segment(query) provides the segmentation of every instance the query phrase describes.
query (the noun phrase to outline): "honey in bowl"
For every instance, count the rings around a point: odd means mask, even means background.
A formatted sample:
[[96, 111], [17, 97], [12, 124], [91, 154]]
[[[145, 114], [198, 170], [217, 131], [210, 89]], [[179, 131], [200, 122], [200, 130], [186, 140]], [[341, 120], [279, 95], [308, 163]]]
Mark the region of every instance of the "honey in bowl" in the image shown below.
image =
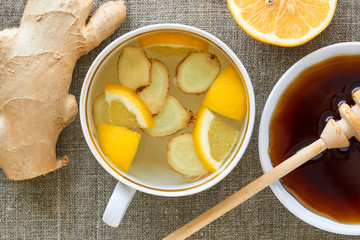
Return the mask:
[[[346, 55], [332, 58], [306, 69], [290, 84], [281, 97], [271, 119], [269, 131], [269, 154], [274, 166], [282, 162], [306, 146], [318, 139], [327, 121], [331, 118], [339, 120], [338, 106], [342, 102], [347, 102], [351, 107], [354, 103], [351, 97], [352, 92], [360, 86], [360, 55]], [[359, 175], [360, 163], [360, 143], [354, 138], [350, 140], [350, 147], [346, 148], [327, 150], [293, 171], [281, 179], [283, 186], [300, 202], [311, 211], [338, 222], [351, 224], [360, 223], [360, 179]]]
[[[118, 46], [101, 64], [94, 77], [95, 80], [91, 88], [90, 98], [90, 102], [94, 102], [98, 95], [103, 94], [106, 84], [111, 83], [119, 84], [118, 73], [118, 65], [119, 57], [125, 48], [134, 46], [141, 47], [146, 53], [147, 58], [151, 59], [155, 59], [165, 64], [169, 72], [170, 78], [169, 94], [175, 98], [188, 110], [197, 111], [202, 103], [207, 92], [199, 94], [192, 94], [186, 93], [180, 90], [175, 81], [176, 71], [178, 65], [190, 52], [197, 51], [206, 51], [216, 56], [219, 61], [221, 66], [220, 73], [230, 65], [235, 69], [237, 69], [231, 59], [216, 45], [200, 36], [181, 31], [173, 31], [163, 30], [139, 35]], [[188, 183], [182, 177], [171, 169], [167, 162], [167, 145], [171, 138], [192, 131], [192, 127], [188, 127], [171, 136], [159, 137], [152, 137], [147, 130], [138, 128], [131, 129], [141, 134], [141, 137], [136, 154], [127, 174], [140, 182], [145, 182], [157, 187], [166, 187], [170, 185], [180, 185]], [[220, 118], [240, 134], [232, 151], [236, 151], [243, 141], [249, 122], [248, 110], [249, 106], [247, 92], [245, 92], [245, 113], [241, 120], [235, 120], [213, 113]], [[192, 40], [189, 46], [181, 47], [172, 45], [167, 42], [162, 42], [166, 36], [173, 36], [177, 34], [177, 39], [182, 38], [181, 36], [189, 36]], [[143, 39], [151, 39], [152, 44], [150, 45]], [[236, 70], [240, 80], [243, 77]], [[159, 41], [159, 45], [156, 45], [154, 41]], [[244, 82], [240, 82], [245, 90]], [[154, 36], [160, 36], [160, 38], [151, 38]], [[93, 129], [97, 129], [93, 121], [92, 124], [94, 124]], [[185, 40], [184, 45], [189, 44]], [[139, 93], [135, 89], [134, 93]], [[162, 181], [166, 178], [166, 182]]]

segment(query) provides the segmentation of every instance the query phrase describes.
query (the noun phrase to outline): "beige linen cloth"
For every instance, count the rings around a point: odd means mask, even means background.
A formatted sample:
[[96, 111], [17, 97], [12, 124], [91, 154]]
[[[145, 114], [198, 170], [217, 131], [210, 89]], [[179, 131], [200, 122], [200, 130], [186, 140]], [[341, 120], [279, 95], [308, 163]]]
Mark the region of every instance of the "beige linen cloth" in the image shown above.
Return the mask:
[[[85, 143], [78, 118], [61, 133], [57, 146], [58, 156], [67, 155], [72, 159], [67, 166], [45, 176], [26, 181], [14, 182], [7, 180], [5, 175], [0, 169], [0, 239], [160, 239], [194, 218], [262, 174], [257, 146], [260, 117], [266, 100], [271, 90], [283, 73], [298, 60], [316, 49], [339, 42], [360, 40], [360, 0], [339, 1], [333, 20], [326, 30], [310, 42], [298, 47], [286, 48], [269, 45], [255, 40], [242, 31], [230, 14], [225, 0], [124, 0], [128, 10], [127, 18], [121, 27], [98, 47], [79, 60], [75, 68], [70, 92], [79, 99], [82, 82], [91, 63], [104, 47], [116, 38], [127, 32], [146, 25], [160, 23], [179, 23], [194, 26], [209, 32], [221, 39], [233, 50], [243, 63], [251, 78], [256, 96], [256, 120], [252, 139], [244, 156], [232, 172], [222, 181], [210, 189], [198, 194], [186, 197], [172, 198], [154, 196], [138, 192], [135, 196], [120, 226], [116, 228], [107, 227], [101, 220], [103, 211], [116, 183], [114, 179], [98, 164]], [[195, 234], [189, 239], [344, 239], [342, 236], [325, 232], [309, 225], [300, 220], [288, 211], [268, 188]], [[25, 5], [25, 0], [16, 1], [10, 0], [0, 0], [0, 28], [17, 27]], [[95, 8], [105, 2], [96, 0], [93, 4]], [[346, 237], [346, 239], [357, 239], [354, 237]]]

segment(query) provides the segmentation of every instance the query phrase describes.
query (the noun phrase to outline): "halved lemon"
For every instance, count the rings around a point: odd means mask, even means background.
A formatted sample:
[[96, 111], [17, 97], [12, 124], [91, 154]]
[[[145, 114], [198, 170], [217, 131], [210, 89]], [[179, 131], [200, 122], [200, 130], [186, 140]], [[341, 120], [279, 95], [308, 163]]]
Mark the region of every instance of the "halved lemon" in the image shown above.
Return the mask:
[[242, 29], [251, 36], [256, 39], [263, 42], [286, 47], [297, 46], [305, 43], [312, 39], [324, 30], [328, 26], [331, 21], [335, 11], [337, 0], [227, 0], [228, 7], [233, 16]]
[[138, 133], [125, 128], [107, 124], [100, 123], [98, 126], [98, 133], [100, 146], [105, 156], [112, 162], [120, 169], [125, 172], [128, 171], [137, 150], [141, 135]]
[[232, 65], [228, 65], [220, 74], [216, 79], [210, 88], [202, 104], [203, 105], [216, 112], [223, 115], [237, 120], [241, 120], [245, 114], [247, 107], [247, 103], [246, 96], [242, 80], [236, 70]]
[[109, 116], [110, 124], [124, 127], [129, 128], [139, 127], [144, 128], [150, 128], [155, 126], [154, 120], [151, 114], [143, 100], [130, 89], [126, 87], [119, 84], [109, 83], [105, 87], [105, 98], [109, 105]]
[[227, 124], [218, 117], [213, 114], [209, 109], [203, 106], [200, 106], [195, 123], [193, 130], [193, 139], [196, 152], [200, 160], [204, 166], [208, 171], [212, 173], [216, 171], [226, 160], [229, 155], [232, 151], [239, 138], [239, 132]]
[[139, 42], [141, 46], [166, 55], [172, 55], [184, 53], [195, 50], [208, 50], [210, 44], [198, 38], [192, 36], [185, 33], [169, 32], [159, 32], [150, 34], [149, 34], [139, 38]]

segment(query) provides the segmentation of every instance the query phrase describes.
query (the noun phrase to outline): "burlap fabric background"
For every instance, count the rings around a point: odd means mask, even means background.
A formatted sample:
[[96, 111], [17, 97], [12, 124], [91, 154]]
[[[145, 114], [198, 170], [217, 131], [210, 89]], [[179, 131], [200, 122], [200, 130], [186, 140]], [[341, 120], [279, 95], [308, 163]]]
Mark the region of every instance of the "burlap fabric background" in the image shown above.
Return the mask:
[[[154, 0], [148, 1], [126, 0], [128, 15], [123, 25], [97, 48], [79, 60], [75, 68], [70, 92], [79, 98], [82, 82], [91, 63], [103, 48], [113, 40], [123, 34], [139, 27], [157, 23], [180, 23], [194, 26], [209, 32], [223, 40], [238, 56], [245, 66], [252, 80], [256, 96], [256, 119], [254, 132], [247, 151], [236, 168], [222, 181], [207, 191], [191, 196], [175, 198], [159, 197], [137, 192], [120, 226], [116, 228], [107, 227], [101, 220], [103, 211], [116, 183], [115, 179], [102, 169], [90, 152], [82, 135], [79, 119], [66, 128], [60, 136], [57, 147], [57, 155], [67, 155], [72, 159], [66, 167], [42, 177], [26, 181], [16, 182], [8, 181], [4, 173], [0, 170], [0, 239], [160, 239], [194, 218], [262, 174], [259, 159], [257, 142], [259, 121], [264, 104], [272, 88], [283, 73], [300, 58], [317, 49], [334, 43], [360, 40], [360, 0], [339, 1], [334, 18], [328, 28], [317, 37], [308, 43], [299, 47], [285, 48], [262, 43], [253, 39], [242, 31], [230, 14], [225, 0]], [[195, 234], [192, 239], [355, 239], [325, 232], [303, 222], [290, 213], [276, 198], [268, 188]], [[18, 26], [26, 1], [0, 0], [0, 29]], [[98, 6], [105, 1], [95, 1], [94, 8]]]

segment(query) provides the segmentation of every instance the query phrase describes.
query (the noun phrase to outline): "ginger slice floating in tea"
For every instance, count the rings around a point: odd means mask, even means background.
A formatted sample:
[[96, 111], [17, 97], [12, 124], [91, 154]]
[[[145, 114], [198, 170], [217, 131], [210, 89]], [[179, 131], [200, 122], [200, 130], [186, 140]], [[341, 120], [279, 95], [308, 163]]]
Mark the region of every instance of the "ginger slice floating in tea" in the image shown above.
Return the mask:
[[123, 49], [119, 57], [118, 62], [118, 74], [120, 83], [125, 86], [133, 90], [135, 90], [144, 87], [149, 86], [151, 82], [151, 61], [147, 57], [146, 53], [141, 47], [135, 46], [128, 46]]
[[152, 61], [151, 77], [152, 81], [150, 85], [138, 93], [139, 97], [145, 102], [149, 109], [152, 114], [158, 114], [161, 109], [167, 97], [170, 84], [170, 74], [165, 64], [158, 60], [152, 58], [151, 63]]
[[176, 69], [176, 84], [183, 92], [193, 94], [200, 94], [208, 90], [211, 85], [218, 75], [220, 71], [221, 67], [219, 61], [215, 55], [209, 52], [205, 51], [201, 51], [199, 52], [190, 52], [178, 65]]
[[172, 135], [180, 131], [189, 126], [193, 124], [193, 115], [194, 115], [192, 111], [186, 109], [176, 98], [169, 94], [166, 99], [165, 103], [159, 114], [154, 117], [155, 127], [150, 128], [142, 129], [146, 134], [152, 137], [164, 137]]
[[209, 173], [203, 165], [199, 159], [196, 153], [193, 141], [192, 133], [185, 133], [178, 136], [174, 137], [169, 141], [167, 145], [168, 149], [167, 154], [167, 159], [168, 163], [173, 170], [183, 176], [184, 179], [188, 181], [195, 181]]

